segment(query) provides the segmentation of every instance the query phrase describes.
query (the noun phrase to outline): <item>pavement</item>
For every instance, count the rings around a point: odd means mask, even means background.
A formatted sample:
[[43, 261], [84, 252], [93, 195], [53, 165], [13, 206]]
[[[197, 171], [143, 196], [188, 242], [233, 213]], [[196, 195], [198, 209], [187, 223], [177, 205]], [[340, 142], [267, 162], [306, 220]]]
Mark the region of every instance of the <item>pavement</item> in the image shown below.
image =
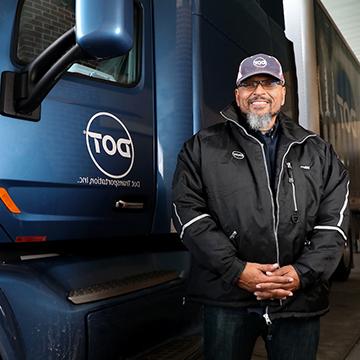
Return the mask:
[[[354, 286], [354, 290], [353, 288], [355, 300], [359, 305], [360, 301], [360, 254], [358, 253], [359, 254], [355, 254], [354, 258], [355, 266], [350, 277], [350, 281]], [[344, 359], [345, 360], [359, 360], [360, 358], [360, 334], [358, 330], [359, 325], [357, 322], [356, 326], [357, 330], [355, 332], [355, 336], [357, 339], [355, 343], [353, 345]], [[359, 311], [359, 309], [356, 310]]]
[[[360, 360], [360, 253], [354, 255], [354, 267], [348, 280], [344, 282], [333, 282], [330, 297], [330, 312], [321, 318], [321, 332], [317, 360]], [[267, 359], [266, 352], [262, 341], [260, 338], [256, 346], [252, 360], [260, 360]]]

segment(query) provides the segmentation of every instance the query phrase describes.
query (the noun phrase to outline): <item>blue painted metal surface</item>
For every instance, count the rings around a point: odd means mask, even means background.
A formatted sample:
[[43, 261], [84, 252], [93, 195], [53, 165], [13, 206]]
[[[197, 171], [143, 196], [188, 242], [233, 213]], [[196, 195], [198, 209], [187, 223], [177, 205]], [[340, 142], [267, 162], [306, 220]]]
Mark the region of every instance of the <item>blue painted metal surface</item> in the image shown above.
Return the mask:
[[[153, 214], [155, 181], [154, 176], [154, 130], [152, 44], [152, 16], [144, 16], [141, 79], [135, 87], [127, 88], [93, 79], [66, 75], [56, 85], [42, 103], [40, 122], [31, 122], [0, 115], [0, 151], [3, 160], [0, 170], [0, 186], [5, 187], [21, 211], [19, 215], [12, 214], [0, 202], [0, 214], [1, 224], [13, 242], [19, 236], [45, 235], [48, 240], [85, 239], [98, 238], [104, 239], [123, 235], [146, 234], [150, 232]], [[0, 14], [7, 21], [1, 22], [2, 35], [0, 63], [2, 71], [11, 71], [19, 65], [10, 63], [9, 29], [13, 30], [16, 9], [13, 1], [5, 1]], [[144, 202], [144, 210], [136, 212], [116, 210], [115, 203], [122, 200]], [[142, 5], [144, 13], [151, 13], [150, 1], [144, 1]], [[0, 241], [9, 241], [9, 237], [0, 237]], [[4, 16], [5, 9], [9, 15]]]
[[106, 5], [96, 0], [76, 0], [76, 16], [77, 20], [76, 27], [76, 36], [78, 44], [89, 54], [98, 58], [105, 58], [119, 56], [128, 52], [131, 48], [133, 44], [133, 0], [107, 0]]
[[171, 185], [173, 173], [176, 165], [177, 155], [184, 141], [193, 134], [193, 105], [192, 72], [193, 55], [192, 50], [192, 2], [187, 0], [179, 2], [164, 0], [154, 0], [155, 71], [156, 75], [156, 95], [155, 104], [156, 108], [157, 140], [158, 151], [157, 156], [157, 183], [158, 187], [157, 198], [157, 205], [154, 223], [153, 232], [168, 233], [170, 229], [171, 207]]
[[25, 359], [24, 345], [20, 329], [11, 305], [8, 300], [6, 296], [2, 290], [0, 290], [0, 309], [1, 307], [0, 316], [0, 355], [5, 359]]
[[[145, 335], [146, 327], [134, 326], [138, 320], [156, 316], [156, 311], [161, 311], [161, 306], [170, 306], [167, 311], [180, 312], [175, 316], [181, 316], [182, 309], [179, 290], [169, 292], [169, 287], [160, 286], [154, 291], [145, 290], [96, 302], [74, 305], [67, 298], [69, 290], [109, 281], [109, 273], [113, 274], [111, 279], [121, 278], [126, 275], [152, 271], [163, 267], [169, 257], [169, 253], [164, 253], [160, 256], [138, 255], [132, 257], [126, 256], [116, 256], [104, 258], [96, 257], [60, 257], [11, 263], [0, 265], [1, 279], [0, 305], [2, 310], [0, 315], [0, 354], [3, 359], [19, 360], [61, 359], [81, 360], [86, 359], [115, 359], [117, 354], [131, 353], [138, 349], [127, 347], [126, 342], [130, 340], [129, 333]], [[107, 336], [104, 343], [93, 338], [90, 344], [88, 336], [100, 328], [103, 332], [102, 336]], [[139, 319], [128, 317], [129, 311], [134, 312], [134, 304], [137, 313], [142, 315]], [[105, 320], [111, 314], [112, 329]], [[166, 314], [170, 322], [176, 313]], [[128, 323], [127, 329], [121, 324]], [[121, 342], [124, 347], [118, 347]], [[88, 348], [93, 351], [88, 353]], [[178, 298], [174, 299], [176, 293]]]

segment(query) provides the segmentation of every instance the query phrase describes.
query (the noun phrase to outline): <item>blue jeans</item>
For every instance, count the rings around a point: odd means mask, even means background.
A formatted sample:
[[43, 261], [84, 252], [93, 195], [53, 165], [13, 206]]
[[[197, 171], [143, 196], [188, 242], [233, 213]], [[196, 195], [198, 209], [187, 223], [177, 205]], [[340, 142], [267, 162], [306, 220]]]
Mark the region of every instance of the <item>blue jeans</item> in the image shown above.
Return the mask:
[[228, 308], [204, 305], [204, 360], [250, 360], [252, 355], [256, 340], [260, 335], [265, 342], [269, 360], [315, 360], [318, 346], [320, 330], [320, 321], [319, 317], [302, 318], [285, 318], [272, 320], [272, 325], [267, 325], [261, 313], [257, 312], [250, 312], [243, 308]]

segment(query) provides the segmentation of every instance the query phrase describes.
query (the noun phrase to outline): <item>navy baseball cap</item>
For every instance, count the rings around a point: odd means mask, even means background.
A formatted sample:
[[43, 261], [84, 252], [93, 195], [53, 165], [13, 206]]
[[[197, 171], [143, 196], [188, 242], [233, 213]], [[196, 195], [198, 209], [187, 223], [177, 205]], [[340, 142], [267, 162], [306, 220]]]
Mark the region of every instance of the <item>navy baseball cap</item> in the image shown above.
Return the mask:
[[263, 74], [267, 74], [272, 76], [284, 82], [285, 81], [281, 65], [279, 61], [275, 57], [260, 53], [246, 58], [240, 63], [238, 74], [236, 82], [236, 86], [239, 86], [240, 82], [254, 75]]

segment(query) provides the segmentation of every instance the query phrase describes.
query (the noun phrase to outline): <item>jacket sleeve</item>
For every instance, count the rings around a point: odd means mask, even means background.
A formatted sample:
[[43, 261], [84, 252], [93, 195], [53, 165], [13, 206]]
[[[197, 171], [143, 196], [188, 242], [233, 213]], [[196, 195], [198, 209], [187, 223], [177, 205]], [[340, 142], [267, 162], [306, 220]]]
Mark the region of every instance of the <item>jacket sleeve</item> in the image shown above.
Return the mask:
[[294, 265], [300, 276], [301, 284], [303, 288], [307, 287], [318, 281], [328, 280], [336, 269], [342, 254], [344, 246], [347, 242], [347, 234], [349, 222], [349, 210], [348, 206], [349, 186], [348, 172], [338, 158], [332, 146], [328, 145], [326, 149], [323, 170], [323, 190], [318, 211], [317, 219], [308, 246], [305, 246], [303, 252]]
[[174, 225], [181, 239], [192, 255], [199, 264], [217, 275], [222, 277], [225, 282], [229, 283], [233, 283], [245, 267], [245, 263], [237, 257], [235, 248], [229, 239], [219, 227], [210, 212], [208, 208], [201, 170], [201, 144], [198, 136], [194, 136], [185, 144], [178, 157], [177, 165], [173, 180], [173, 219]]

